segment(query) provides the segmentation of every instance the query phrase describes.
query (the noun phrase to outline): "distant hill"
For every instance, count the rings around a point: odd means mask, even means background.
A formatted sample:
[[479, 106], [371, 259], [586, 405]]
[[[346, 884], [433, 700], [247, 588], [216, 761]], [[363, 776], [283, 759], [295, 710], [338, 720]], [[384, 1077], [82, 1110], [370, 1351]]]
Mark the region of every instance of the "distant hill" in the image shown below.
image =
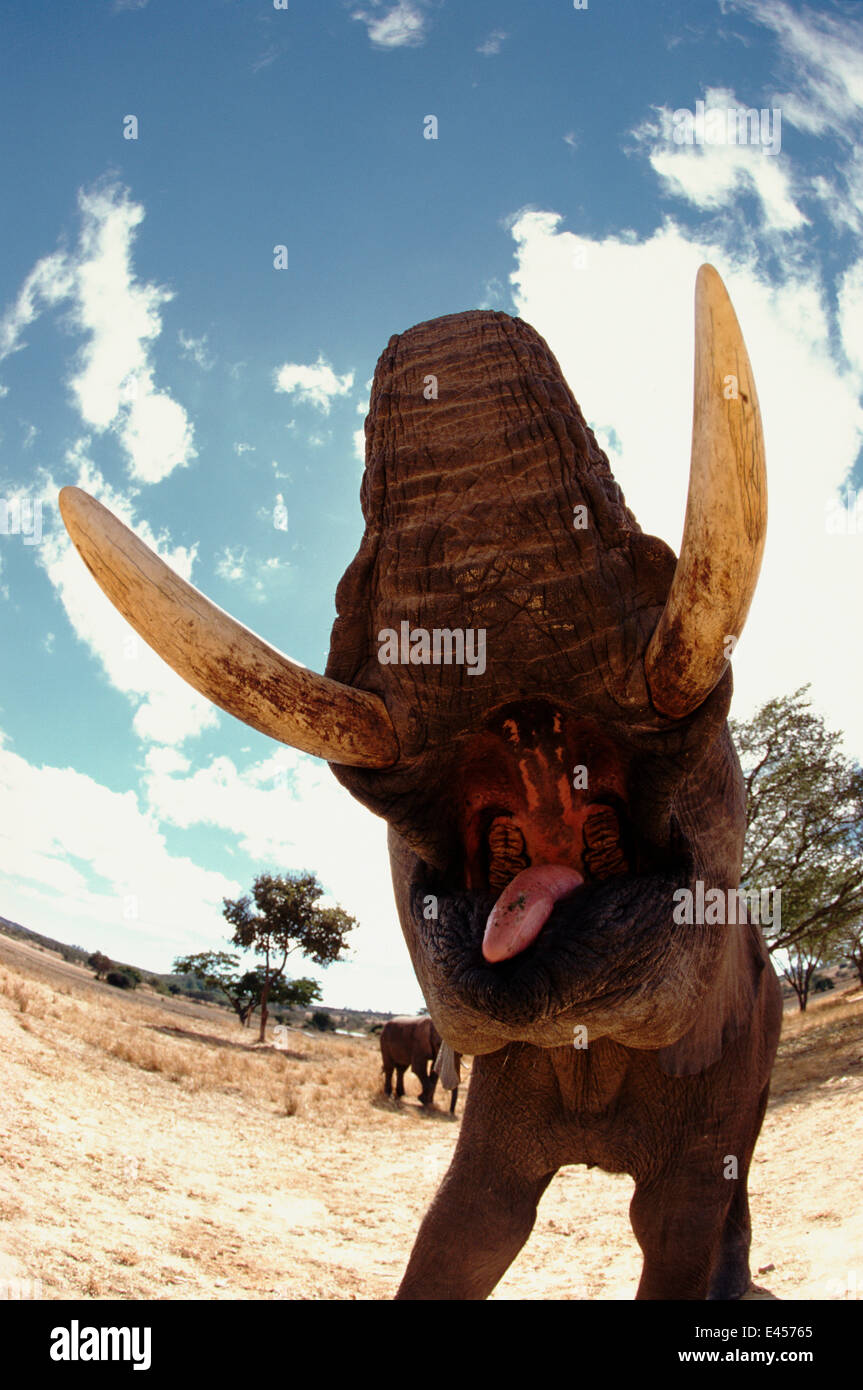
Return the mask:
[[77, 963], [85, 965], [88, 957], [93, 953], [79, 946], [66, 944], [38, 933], [0, 915], [0, 930], [12, 937], [16, 937], [53, 951], [68, 959], [73, 959]]
[[[301, 1023], [309, 1018], [314, 1011], [322, 1011], [330, 1015], [337, 1029], [349, 1032], [367, 1032], [374, 1023], [381, 1024], [393, 1017], [393, 1013], [337, 1007], [324, 1003], [320, 1003], [307, 1010], [271, 1010], [272, 1018], [284, 1017], [285, 1021]], [[202, 987], [194, 976], [154, 972], [111, 957], [112, 965], [137, 971], [143, 981], [160, 992], [181, 992], [196, 1000], [214, 1003], [227, 1009], [231, 1008], [220, 993]], [[56, 953], [69, 962], [86, 967], [92, 950], [53, 939], [0, 915], [0, 932], [28, 943]]]

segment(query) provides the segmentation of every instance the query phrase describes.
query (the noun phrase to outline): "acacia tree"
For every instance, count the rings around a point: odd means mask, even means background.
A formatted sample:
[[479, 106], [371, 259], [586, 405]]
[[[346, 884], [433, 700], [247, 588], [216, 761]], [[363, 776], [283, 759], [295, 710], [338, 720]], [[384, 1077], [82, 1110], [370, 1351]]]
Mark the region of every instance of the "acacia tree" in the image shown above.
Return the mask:
[[747, 791], [747, 828], [741, 883], [748, 890], [781, 889], [781, 913], [764, 929], [771, 952], [779, 951], [788, 963], [785, 972], [804, 1008], [811, 977], [818, 963], [835, 956], [844, 933], [863, 916], [863, 769], [840, 752], [841, 734], [827, 729], [822, 718], [811, 712], [807, 685], [787, 696], [768, 701], [749, 722], [730, 722], [741, 759]]
[[861, 986], [863, 986], [863, 916], [856, 921], [847, 925], [840, 936], [840, 946], [845, 958], [857, 971]]
[[[190, 974], [199, 979], [206, 988], [220, 991], [226, 996], [244, 1027], [248, 1026], [251, 1018], [261, 1003], [266, 982], [264, 972], [259, 968], [244, 972], [240, 972], [238, 956], [229, 953], [210, 951], [178, 958], [174, 961], [173, 972], [177, 974]], [[305, 1006], [321, 998], [319, 985], [314, 979], [302, 978], [294, 980], [278, 980], [270, 990], [270, 1002], [293, 1006]]]
[[835, 954], [835, 935], [827, 928], [819, 932], [815, 932], [796, 938], [783, 953], [785, 963], [783, 973], [796, 994], [801, 1012], [806, 1010], [809, 994], [815, 971]]
[[234, 927], [233, 944], [263, 957], [264, 984], [261, 995], [260, 1042], [265, 1041], [269, 1002], [275, 984], [282, 978], [288, 956], [297, 950], [322, 966], [341, 959], [347, 947], [345, 937], [357, 924], [356, 919], [339, 908], [320, 908], [315, 905], [324, 891], [314, 874], [306, 873], [284, 876], [260, 875], [255, 879], [252, 890], [256, 912], [248, 895], [238, 900], [223, 899], [223, 914]]
[[112, 968], [113, 963], [104, 953], [97, 951], [91, 954], [87, 960], [87, 965], [94, 970], [96, 979], [100, 981]]

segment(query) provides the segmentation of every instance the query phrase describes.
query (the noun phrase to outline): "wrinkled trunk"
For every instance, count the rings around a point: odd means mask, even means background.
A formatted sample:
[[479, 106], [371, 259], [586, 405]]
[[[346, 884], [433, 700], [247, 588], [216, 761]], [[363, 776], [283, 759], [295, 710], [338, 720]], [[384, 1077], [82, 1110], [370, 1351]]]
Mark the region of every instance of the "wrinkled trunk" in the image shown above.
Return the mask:
[[[359, 553], [340, 583], [327, 675], [385, 694], [396, 727], [409, 729], [403, 757], [475, 726], [490, 706], [577, 684], [579, 696], [611, 690], [626, 702], [625, 682], [638, 648], [643, 649], [663, 605], [674, 568], [674, 556], [661, 541], [642, 535], [548, 347], [530, 326], [501, 314], [480, 311], [437, 319], [393, 338], [379, 361], [366, 428], [368, 461], [361, 491], [366, 530]], [[494, 683], [478, 669], [468, 676], [464, 665], [402, 662], [382, 667], [378, 660], [380, 631], [399, 631], [403, 620], [424, 631], [484, 631], [488, 662], [494, 661]], [[438, 399], [425, 399], [424, 384], [430, 374], [437, 378]], [[621, 594], [638, 592], [639, 607], [621, 608]]]

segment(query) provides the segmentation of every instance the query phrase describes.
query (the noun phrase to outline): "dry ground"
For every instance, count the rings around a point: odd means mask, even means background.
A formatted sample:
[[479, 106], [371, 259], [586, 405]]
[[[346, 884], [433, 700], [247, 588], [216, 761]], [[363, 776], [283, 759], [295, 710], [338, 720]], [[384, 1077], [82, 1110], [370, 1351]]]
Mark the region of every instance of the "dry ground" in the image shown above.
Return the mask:
[[[46, 951], [0, 937], [0, 1047], [4, 1061], [0, 1098], [0, 1295], [57, 1298], [201, 1299], [242, 1298], [381, 1299], [393, 1294], [422, 1215], [449, 1160], [459, 1127], [443, 1109], [424, 1115], [412, 1095], [399, 1107], [381, 1097], [377, 1041], [290, 1033], [288, 1051], [260, 1047], [221, 1010], [143, 993], [123, 994]], [[863, 1293], [863, 1213], [860, 1200], [861, 1106], [863, 1098], [863, 993], [817, 999], [806, 1016], [787, 1015], [771, 1102], [752, 1170], [753, 1266], [757, 1283], [780, 1299], [848, 1298]], [[632, 1298], [641, 1260], [627, 1217], [632, 1180], [578, 1167], [563, 1169], [545, 1195], [532, 1237], [494, 1294], [501, 1299]]]

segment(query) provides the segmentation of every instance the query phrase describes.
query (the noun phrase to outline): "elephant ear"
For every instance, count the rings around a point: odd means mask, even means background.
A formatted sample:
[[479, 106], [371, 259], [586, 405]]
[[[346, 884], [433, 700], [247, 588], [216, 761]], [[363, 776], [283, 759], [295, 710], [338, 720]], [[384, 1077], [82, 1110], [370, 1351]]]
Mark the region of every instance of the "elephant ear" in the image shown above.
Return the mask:
[[695, 1076], [716, 1063], [750, 1021], [757, 997], [762, 973], [770, 962], [759, 927], [750, 923], [742, 923], [738, 926], [728, 926], [729, 943], [719, 976], [704, 998], [699, 1016], [691, 1029], [673, 1044], [657, 1050], [657, 1060], [662, 1071], [671, 1076]]
[[453, 1049], [448, 1043], [442, 1042], [433, 1067], [443, 1088], [451, 1091], [460, 1085], [460, 1067]]

